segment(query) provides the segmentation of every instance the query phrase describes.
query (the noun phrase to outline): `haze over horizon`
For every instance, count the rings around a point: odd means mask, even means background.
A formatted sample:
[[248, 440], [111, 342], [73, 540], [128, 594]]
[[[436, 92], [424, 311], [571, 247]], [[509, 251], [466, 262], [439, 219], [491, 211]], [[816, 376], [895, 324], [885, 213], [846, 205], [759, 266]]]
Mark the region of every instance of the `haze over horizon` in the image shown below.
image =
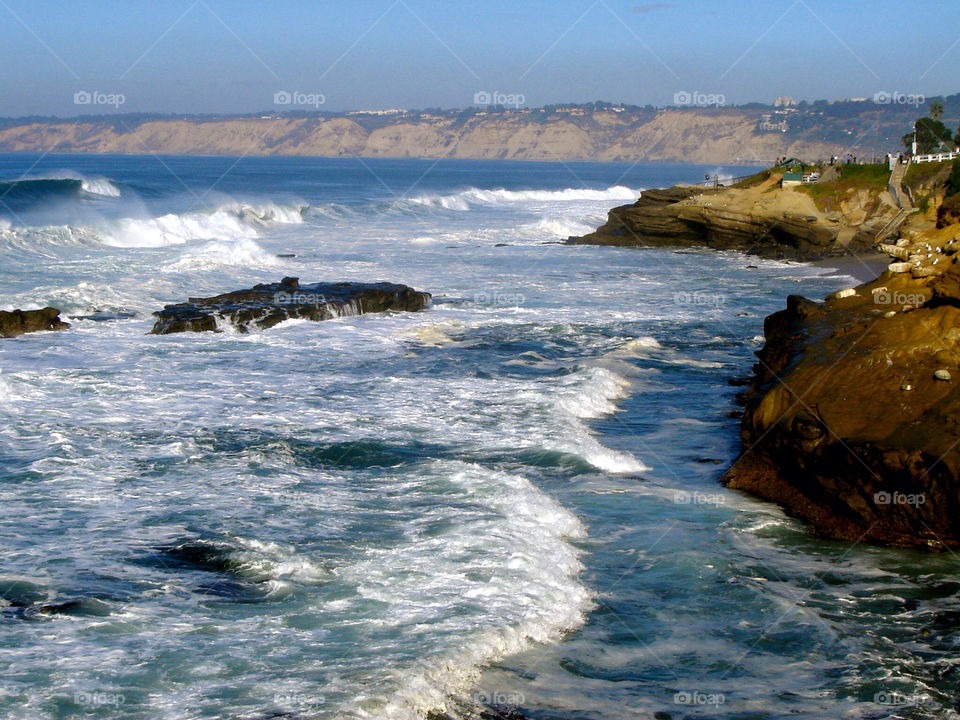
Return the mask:
[[[96, 4], [0, 2], [0, 31], [7, 70], [0, 81], [3, 116], [100, 114], [116, 112], [231, 114], [298, 109], [336, 111], [391, 108], [469, 107], [484, 93], [520, 97], [526, 107], [603, 100], [639, 105], [671, 106], [678, 92], [722, 96], [726, 104], [768, 103], [781, 94], [804, 100], [869, 97], [881, 91], [930, 96], [951, 94], [958, 89], [951, 66], [960, 54], [960, 38], [930, 27], [929, 17], [950, 17], [951, 4], [937, 0], [912, 4], [851, 2], [842, 7], [814, 0], [741, 3], [733, 9], [718, 1], [561, 0], [551, 3], [466, 2], [452, 7], [437, 0], [391, 0], [358, 3], [349, 7], [293, 0], [271, 4], [199, 0], [136, 7], [113, 0]], [[301, 102], [277, 106], [276, 93], [300, 93]], [[93, 102], [84, 103], [82, 93], [92, 94]]]

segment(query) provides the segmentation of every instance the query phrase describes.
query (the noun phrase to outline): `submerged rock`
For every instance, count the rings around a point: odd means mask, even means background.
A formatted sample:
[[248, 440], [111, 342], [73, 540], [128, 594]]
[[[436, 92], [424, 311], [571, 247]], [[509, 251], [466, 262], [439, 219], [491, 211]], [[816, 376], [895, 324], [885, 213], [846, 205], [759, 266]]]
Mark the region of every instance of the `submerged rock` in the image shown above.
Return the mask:
[[9, 338], [32, 332], [62, 330], [70, 327], [68, 323], [61, 321], [60, 316], [60, 311], [51, 307], [46, 307], [38, 310], [26, 310], [0, 311], [0, 337]]
[[429, 307], [432, 295], [403, 285], [387, 283], [319, 283], [300, 286], [298, 278], [284, 278], [280, 283], [262, 284], [246, 289], [207, 298], [189, 298], [187, 302], [168, 306], [153, 314], [158, 318], [151, 332], [155, 335], [189, 331], [221, 331], [224, 324], [231, 324], [243, 333], [255, 328], [266, 329], [289, 319], [305, 319], [319, 321], [340, 317], [387, 311], [419, 311]]

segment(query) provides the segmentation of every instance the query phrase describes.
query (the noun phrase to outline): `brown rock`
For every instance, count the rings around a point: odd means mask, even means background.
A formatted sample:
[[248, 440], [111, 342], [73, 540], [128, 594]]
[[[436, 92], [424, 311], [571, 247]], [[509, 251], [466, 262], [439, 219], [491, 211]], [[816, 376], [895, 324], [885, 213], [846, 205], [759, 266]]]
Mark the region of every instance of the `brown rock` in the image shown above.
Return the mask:
[[28, 310], [0, 311], [0, 337], [9, 338], [32, 332], [60, 330], [69, 328], [69, 324], [60, 320], [60, 310], [50, 307], [37, 310]]

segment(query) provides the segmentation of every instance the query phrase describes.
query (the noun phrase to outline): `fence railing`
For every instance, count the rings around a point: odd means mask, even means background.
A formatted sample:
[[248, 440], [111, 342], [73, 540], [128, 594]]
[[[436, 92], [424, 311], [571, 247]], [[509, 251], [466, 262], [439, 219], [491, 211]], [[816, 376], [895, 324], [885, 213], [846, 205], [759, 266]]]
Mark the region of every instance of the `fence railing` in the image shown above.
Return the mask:
[[955, 151], [948, 153], [943, 153], [920, 155], [913, 156], [911, 160], [915, 163], [930, 162], [940, 162], [952, 160], [960, 156], [960, 152]]

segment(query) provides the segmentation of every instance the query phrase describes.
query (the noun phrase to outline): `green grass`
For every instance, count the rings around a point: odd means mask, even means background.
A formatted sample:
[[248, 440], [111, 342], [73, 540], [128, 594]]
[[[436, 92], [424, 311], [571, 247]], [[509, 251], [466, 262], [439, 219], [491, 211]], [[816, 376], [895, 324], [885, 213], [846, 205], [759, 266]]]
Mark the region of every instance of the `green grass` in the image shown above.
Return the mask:
[[904, 177], [904, 184], [908, 187], [914, 190], [927, 183], [950, 166], [950, 161], [944, 162], [930, 162], [911, 164]]
[[771, 169], [766, 169], [737, 182], [729, 187], [741, 189], [748, 188], [761, 184], [769, 178], [771, 174]]
[[801, 186], [797, 188], [811, 196], [818, 208], [824, 211], [832, 211], [838, 208], [840, 203], [858, 191], [865, 189], [874, 193], [879, 193], [886, 189], [890, 175], [889, 167], [885, 164], [844, 165], [839, 168], [841, 175], [839, 180]]
[[876, 186], [882, 189], [888, 184], [891, 173], [886, 162], [876, 164], [853, 164], [839, 166], [841, 181], [862, 186]]

